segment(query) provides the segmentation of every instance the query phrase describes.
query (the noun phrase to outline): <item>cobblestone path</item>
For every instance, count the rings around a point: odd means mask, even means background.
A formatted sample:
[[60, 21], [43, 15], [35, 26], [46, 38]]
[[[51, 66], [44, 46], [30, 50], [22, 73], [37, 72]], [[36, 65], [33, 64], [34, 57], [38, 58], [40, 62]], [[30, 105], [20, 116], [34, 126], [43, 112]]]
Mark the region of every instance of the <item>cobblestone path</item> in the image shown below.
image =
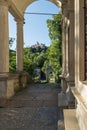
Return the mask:
[[3, 103], [3, 107], [0, 108], [0, 130], [58, 130], [57, 122], [59, 117], [58, 112], [58, 99], [59, 85], [57, 84], [34, 84], [30, 85], [24, 90], [20, 92], [14, 97], [12, 98], [4, 104]]

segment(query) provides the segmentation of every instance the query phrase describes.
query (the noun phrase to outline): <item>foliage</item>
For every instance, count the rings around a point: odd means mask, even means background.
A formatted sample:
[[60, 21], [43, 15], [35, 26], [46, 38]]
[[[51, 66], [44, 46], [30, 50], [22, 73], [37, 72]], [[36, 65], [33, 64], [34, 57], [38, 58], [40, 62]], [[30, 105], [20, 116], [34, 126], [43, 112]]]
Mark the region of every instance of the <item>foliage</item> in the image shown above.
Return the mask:
[[40, 49], [37, 49], [37, 44], [34, 45], [30, 47], [24, 48], [24, 70], [31, 74], [32, 76], [34, 72], [35, 67], [36, 68], [39, 67], [41, 69], [46, 59], [47, 58], [46, 53], [43, 53], [47, 51], [46, 50], [47, 46], [46, 48], [45, 44], [43, 48], [42, 44], [39, 44]]
[[15, 72], [16, 70], [16, 52], [14, 51], [10, 51], [9, 54], [9, 64], [10, 62], [9, 68], [10, 72]]
[[47, 23], [49, 34], [49, 36], [52, 41], [59, 40], [61, 43], [61, 36], [62, 30], [61, 29], [61, 25], [62, 21], [61, 23], [62, 16], [60, 12], [59, 14], [55, 15], [53, 15], [53, 19], [51, 20], [49, 20], [48, 18]]
[[15, 38], [10, 37], [9, 40], [9, 47], [11, 48], [14, 43]]
[[[24, 48], [24, 63], [23, 68], [24, 66], [24, 71], [28, 72], [30, 75], [33, 75], [34, 70], [37, 66], [38, 67], [41, 69], [47, 57], [46, 53], [45, 53], [47, 49], [47, 47], [43, 44], [38, 43], [34, 45], [33, 46]], [[9, 60], [10, 66], [9, 69], [10, 67], [10, 72], [15, 72], [16, 70], [16, 51], [14, 51], [10, 49], [9, 54]], [[13, 41], [11, 38], [9, 41], [10, 46], [11, 45], [13, 45]], [[39, 47], [41, 49], [38, 49], [38, 45]], [[34, 51], [35, 50], [37, 51]]]
[[42, 68], [44, 63], [47, 58], [46, 54], [42, 52], [34, 58], [34, 62], [36, 67]]
[[34, 66], [32, 60], [25, 57], [24, 58], [24, 71], [28, 72], [31, 76], [32, 75], [34, 70]]
[[[61, 36], [62, 31], [61, 30], [61, 13], [60, 13], [56, 15], [53, 15], [53, 17], [50, 21], [50, 19], [47, 20], [47, 25], [49, 33], [49, 36], [51, 40], [51, 44], [50, 47], [48, 47], [43, 44], [38, 42], [34, 45], [33, 45], [30, 47], [28, 47], [24, 48], [24, 71], [26, 71], [30, 74], [33, 75], [34, 71], [35, 68], [39, 67], [43, 72], [44, 74], [46, 69], [47, 64], [51, 66], [54, 71], [55, 72], [57, 81], [59, 80], [58, 77], [61, 72], [61, 41], [62, 37]], [[11, 72], [15, 72], [16, 70], [16, 51], [11, 51], [10, 49], [10, 59], [9, 57], [10, 65], [10, 70]], [[10, 48], [12, 46], [14, 42], [14, 38], [10, 38], [9, 41]]]
[[[13, 73], [14, 72], [16, 71], [16, 51], [10, 49], [9, 52], [9, 71]], [[11, 48], [13, 46], [15, 38], [10, 37], [9, 40], [9, 48]]]
[[55, 15], [54, 15], [52, 20], [47, 20], [47, 25], [49, 29], [49, 36], [52, 42], [51, 41], [51, 45], [49, 49], [49, 53], [48, 57], [49, 63], [52, 67], [56, 75], [56, 79], [58, 82], [59, 78], [58, 77], [61, 72], [61, 63], [62, 65], [61, 60], [62, 62], [61, 58], [62, 60], [61, 53], [61, 44], [62, 40], [60, 39], [62, 39], [61, 35], [62, 37], [61, 22], [62, 24], [61, 19], [62, 17], [60, 12], [59, 14]]
[[32, 75], [34, 71], [34, 65], [32, 61], [32, 59], [30, 59], [30, 55], [31, 53], [30, 48], [24, 48], [24, 64], [23, 68], [24, 66], [24, 71], [28, 72], [31, 76]]

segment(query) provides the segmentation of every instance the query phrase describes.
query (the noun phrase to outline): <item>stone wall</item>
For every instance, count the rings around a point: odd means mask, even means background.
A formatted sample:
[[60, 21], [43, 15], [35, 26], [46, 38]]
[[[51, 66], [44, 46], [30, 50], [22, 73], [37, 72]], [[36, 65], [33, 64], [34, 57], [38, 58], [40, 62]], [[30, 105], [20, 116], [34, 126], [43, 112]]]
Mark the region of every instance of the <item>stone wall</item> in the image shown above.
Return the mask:
[[0, 98], [8, 99], [9, 98], [13, 96], [19, 91], [27, 87], [27, 84], [32, 82], [32, 80], [30, 76], [26, 73], [23, 73], [19, 74], [9, 74], [0, 76]]

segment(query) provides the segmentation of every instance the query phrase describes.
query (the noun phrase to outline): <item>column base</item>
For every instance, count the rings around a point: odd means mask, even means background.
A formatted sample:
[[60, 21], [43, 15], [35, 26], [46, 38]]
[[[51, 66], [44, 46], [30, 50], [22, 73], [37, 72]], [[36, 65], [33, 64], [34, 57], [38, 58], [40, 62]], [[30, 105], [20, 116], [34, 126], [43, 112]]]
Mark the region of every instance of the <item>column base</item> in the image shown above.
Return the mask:
[[65, 94], [67, 87], [67, 83], [65, 78], [65, 74], [61, 74], [59, 77], [61, 78], [61, 84], [62, 90]]
[[7, 99], [11, 97], [15, 94], [14, 89], [14, 77], [11, 73], [11, 75], [8, 73], [0, 73], [0, 99]]
[[70, 108], [74, 108], [75, 106], [75, 100], [73, 95], [71, 91], [71, 87], [74, 86], [75, 86], [75, 84], [71, 77], [70, 78], [69, 74], [65, 75], [64, 74], [60, 76], [61, 80], [61, 84], [63, 93], [65, 93], [67, 102], [68, 102], [68, 107]]

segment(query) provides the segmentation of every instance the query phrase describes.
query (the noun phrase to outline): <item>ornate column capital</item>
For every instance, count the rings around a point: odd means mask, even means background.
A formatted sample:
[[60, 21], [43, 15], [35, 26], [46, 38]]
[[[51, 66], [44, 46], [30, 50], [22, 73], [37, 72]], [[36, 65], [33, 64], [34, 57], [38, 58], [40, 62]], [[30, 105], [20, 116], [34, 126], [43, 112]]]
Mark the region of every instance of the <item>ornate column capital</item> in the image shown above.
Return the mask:
[[24, 18], [21, 19], [17, 18], [19, 19], [15, 18], [15, 20], [17, 23], [18, 24], [25, 24]]

